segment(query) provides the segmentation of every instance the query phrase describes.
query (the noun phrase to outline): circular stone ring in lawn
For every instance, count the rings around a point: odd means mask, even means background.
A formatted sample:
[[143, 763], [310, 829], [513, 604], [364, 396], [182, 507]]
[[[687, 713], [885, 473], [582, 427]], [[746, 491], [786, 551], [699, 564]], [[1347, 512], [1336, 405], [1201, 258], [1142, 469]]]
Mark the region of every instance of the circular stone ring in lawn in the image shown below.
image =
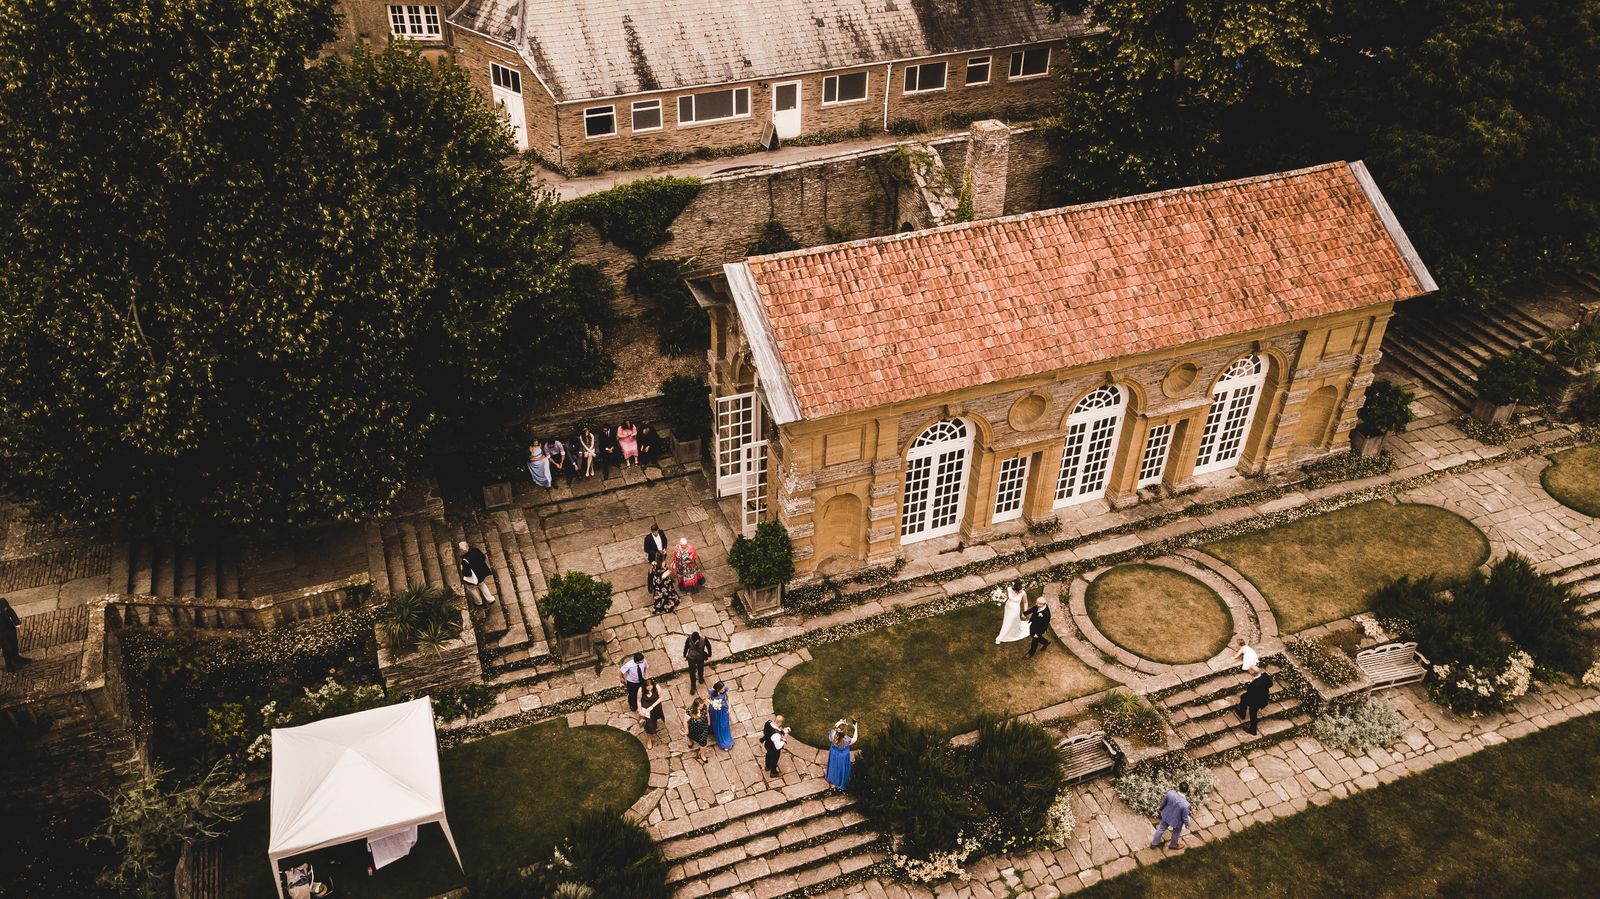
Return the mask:
[[[1184, 569], [1182, 561], [1163, 558], [1147, 563], [1117, 565], [1096, 574], [1081, 591], [1082, 617], [1075, 620], [1089, 641], [1134, 669], [1152, 673], [1163, 667], [1207, 662], [1223, 652], [1234, 634], [1248, 629], [1248, 614]], [[1074, 589], [1075, 607], [1080, 593]]]
[[1600, 518], [1600, 443], [1593, 443], [1556, 454], [1551, 465], [1541, 473], [1541, 482], [1546, 492], [1563, 505], [1588, 516]]

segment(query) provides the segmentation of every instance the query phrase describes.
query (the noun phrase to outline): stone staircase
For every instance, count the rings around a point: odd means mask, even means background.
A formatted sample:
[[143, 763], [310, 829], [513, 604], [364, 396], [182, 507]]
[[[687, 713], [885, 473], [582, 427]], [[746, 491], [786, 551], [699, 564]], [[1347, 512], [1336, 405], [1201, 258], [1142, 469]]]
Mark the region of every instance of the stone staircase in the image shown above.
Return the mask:
[[1513, 350], [1532, 340], [1548, 336], [1555, 328], [1514, 304], [1505, 303], [1488, 309], [1468, 310], [1413, 309], [1405, 307], [1398, 311], [1384, 340], [1383, 351], [1391, 363], [1409, 372], [1438, 395], [1463, 408], [1471, 408], [1476, 394], [1476, 374], [1481, 363], [1492, 355]]
[[1253, 736], [1245, 731], [1234, 711], [1247, 679], [1237, 668], [1229, 668], [1154, 694], [1150, 697], [1166, 710], [1171, 724], [1184, 743], [1190, 757], [1199, 760], [1224, 752], [1260, 743], [1273, 742], [1309, 723], [1312, 717], [1303, 707], [1302, 701], [1275, 682], [1269, 705], [1259, 713], [1258, 734]]
[[757, 899], [818, 894], [838, 880], [889, 861], [883, 839], [871, 830], [849, 796], [832, 791], [821, 777], [752, 798], [763, 806], [706, 827], [693, 828], [689, 818], [656, 826], [663, 851], [670, 864], [669, 881], [676, 897], [747, 897]]
[[1600, 557], [1588, 561], [1575, 564], [1554, 572], [1556, 581], [1567, 586], [1572, 592], [1580, 614], [1590, 623], [1600, 625]]
[[169, 539], [136, 540], [128, 546], [126, 564], [113, 568], [110, 592], [203, 600], [241, 598], [239, 547], [231, 543], [204, 541], [186, 545]]

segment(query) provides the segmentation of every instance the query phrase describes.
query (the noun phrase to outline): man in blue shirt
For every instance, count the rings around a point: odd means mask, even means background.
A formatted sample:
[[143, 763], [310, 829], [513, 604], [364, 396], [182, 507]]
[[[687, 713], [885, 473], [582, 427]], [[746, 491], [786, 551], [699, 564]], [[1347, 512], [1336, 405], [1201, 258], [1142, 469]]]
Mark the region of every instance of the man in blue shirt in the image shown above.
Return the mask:
[[1179, 848], [1180, 835], [1190, 822], [1190, 804], [1186, 797], [1189, 787], [1188, 782], [1180, 782], [1175, 790], [1169, 790], [1163, 797], [1158, 812], [1159, 821], [1151, 843], [1152, 849], [1162, 844], [1163, 833], [1170, 828], [1171, 836], [1168, 848], [1173, 849]]

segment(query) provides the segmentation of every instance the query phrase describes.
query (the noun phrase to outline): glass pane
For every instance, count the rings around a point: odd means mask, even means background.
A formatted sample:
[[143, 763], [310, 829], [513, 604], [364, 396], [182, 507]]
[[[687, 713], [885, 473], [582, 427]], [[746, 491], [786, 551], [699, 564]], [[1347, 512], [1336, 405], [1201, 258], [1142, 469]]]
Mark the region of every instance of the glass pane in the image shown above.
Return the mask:
[[598, 109], [586, 111], [585, 118], [586, 136], [591, 137], [604, 136], [614, 134], [616, 130], [614, 110], [610, 107], [606, 107]]
[[775, 93], [775, 110], [780, 111], [794, 110], [798, 104], [798, 85], [792, 84], [784, 84], [776, 86]]
[[694, 98], [690, 96], [679, 97], [678, 104], [678, 117], [680, 122], [691, 122], [695, 121], [694, 110]]
[[823, 102], [828, 103], [836, 102], [840, 80], [838, 77], [829, 77], [824, 80]]
[[969, 85], [986, 83], [989, 78], [990, 58], [980, 58], [969, 61], [966, 71], [965, 83]]
[[635, 104], [632, 113], [632, 129], [636, 131], [657, 129], [662, 126], [661, 110], [659, 101]]
[[745, 115], [749, 113], [749, 88], [742, 88], [734, 91], [735, 99], [735, 115]]

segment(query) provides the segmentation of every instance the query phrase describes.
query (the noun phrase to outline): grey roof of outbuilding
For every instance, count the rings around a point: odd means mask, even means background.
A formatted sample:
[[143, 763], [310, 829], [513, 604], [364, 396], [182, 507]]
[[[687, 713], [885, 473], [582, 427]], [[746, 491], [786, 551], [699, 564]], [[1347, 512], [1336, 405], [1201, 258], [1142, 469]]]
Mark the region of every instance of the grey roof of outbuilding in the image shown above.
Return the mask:
[[[1048, 9], [1030, 0], [467, 0], [450, 18], [453, 24], [518, 47], [559, 102], [748, 80], [1049, 40], [1082, 32], [1081, 20], [1051, 21]], [[526, 44], [517, 39], [526, 4]]]

